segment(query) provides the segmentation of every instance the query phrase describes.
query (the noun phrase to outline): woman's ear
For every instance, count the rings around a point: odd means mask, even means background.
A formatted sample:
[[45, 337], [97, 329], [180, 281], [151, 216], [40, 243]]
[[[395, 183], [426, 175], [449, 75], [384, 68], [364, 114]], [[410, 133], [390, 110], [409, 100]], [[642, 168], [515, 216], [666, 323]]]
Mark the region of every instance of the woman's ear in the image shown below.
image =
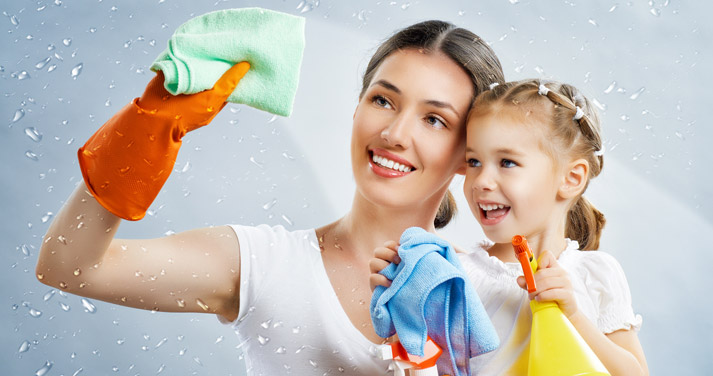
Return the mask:
[[467, 166], [465, 163], [462, 163], [460, 167], [457, 169], [455, 173], [458, 175], [464, 175], [466, 174]]
[[583, 191], [588, 181], [589, 165], [585, 159], [579, 159], [572, 162], [565, 167], [562, 183], [558, 191], [558, 195], [562, 198], [567, 199], [579, 196]]

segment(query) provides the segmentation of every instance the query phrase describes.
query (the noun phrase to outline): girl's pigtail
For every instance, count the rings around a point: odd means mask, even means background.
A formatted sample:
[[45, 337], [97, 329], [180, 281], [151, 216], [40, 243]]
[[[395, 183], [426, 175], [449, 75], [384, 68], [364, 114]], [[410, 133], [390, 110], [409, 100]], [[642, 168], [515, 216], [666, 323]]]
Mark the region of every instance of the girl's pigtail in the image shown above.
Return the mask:
[[569, 211], [566, 229], [565, 236], [573, 240], [578, 241], [580, 250], [598, 250], [602, 230], [606, 222], [604, 215], [589, 202], [584, 196], [580, 196]]

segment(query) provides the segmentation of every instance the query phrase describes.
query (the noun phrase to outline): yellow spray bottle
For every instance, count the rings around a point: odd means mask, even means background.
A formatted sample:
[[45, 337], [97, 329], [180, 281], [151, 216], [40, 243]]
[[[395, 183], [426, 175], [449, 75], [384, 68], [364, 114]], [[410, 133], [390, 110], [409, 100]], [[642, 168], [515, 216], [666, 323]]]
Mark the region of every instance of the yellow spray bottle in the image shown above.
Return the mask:
[[[568, 376], [591, 375], [610, 375], [604, 366], [560, 309], [556, 302], [539, 302], [535, 300], [531, 300], [530, 304], [532, 312], [532, 324], [529, 351], [528, 376]], [[527, 284], [529, 293], [536, 291], [534, 273], [537, 269], [537, 262], [524, 236], [517, 235], [512, 238], [512, 244], [523, 269]]]

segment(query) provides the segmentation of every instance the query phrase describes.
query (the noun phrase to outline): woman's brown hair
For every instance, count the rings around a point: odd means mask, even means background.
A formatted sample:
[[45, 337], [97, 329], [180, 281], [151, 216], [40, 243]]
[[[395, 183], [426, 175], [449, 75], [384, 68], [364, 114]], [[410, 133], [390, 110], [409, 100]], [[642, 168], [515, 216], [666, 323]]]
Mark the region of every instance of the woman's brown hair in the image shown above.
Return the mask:
[[[370, 60], [363, 76], [360, 98], [368, 88], [377, 69], [390, 54], [396, 51], [406, 49], [420, 49], [428, 53], [440, 52], [447, 56], [464, 69], [471, 79], [474, 90], [474, 97], [488, 89], [490, 84], [505, 82], [500, 62], [492, 49], [476, 34], [447, 22], [435, 20], [429, 20], [409, 26], [397, 32], [380, 45]], [[457, 213], [456, 201], [448, 190], [440, 205], [434, 224], [436, 228], [444, 228]]]

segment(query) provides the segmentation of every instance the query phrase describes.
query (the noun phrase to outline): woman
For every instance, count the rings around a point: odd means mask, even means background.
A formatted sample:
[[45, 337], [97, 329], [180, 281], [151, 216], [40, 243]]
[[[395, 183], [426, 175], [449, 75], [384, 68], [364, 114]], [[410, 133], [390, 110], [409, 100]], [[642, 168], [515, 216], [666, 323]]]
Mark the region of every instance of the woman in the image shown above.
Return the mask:
[[378, 48], [367, 67], [354, 117], [351, 150], [352, 167], [357, 188], [350, 212], [335, 222], [316, 229], [288, 231], [279, 226], [227, 226], [198, 229], [162, 238], [146, 240], [113, 239], [121, 219], [103, 208], [81, 183], [53, 221], [43, 243], [36, 274], [43, 283], [80, 295], [132, 307], [159, 311], [212, 313], [233, 325], [244, 343], [249, 374], [320, 374], [334, 372], [369, 375], [384, 374], [388, 363], [374, 358], [374, 346], [384, 341], [373, 332], [369, 312], [369, 262], [375, 249], [387, 240], [396, 238], [408, 227], [419, 226], [432, 231], [447, 224], [455, 208], [448, 187], [454, 175], [464, 169], [465, 119], [474, 97], [494, 82], [504, 82], [499, 61], [489, 47], [473, 33], [441, 21], [426, 21], [400, 30]]

